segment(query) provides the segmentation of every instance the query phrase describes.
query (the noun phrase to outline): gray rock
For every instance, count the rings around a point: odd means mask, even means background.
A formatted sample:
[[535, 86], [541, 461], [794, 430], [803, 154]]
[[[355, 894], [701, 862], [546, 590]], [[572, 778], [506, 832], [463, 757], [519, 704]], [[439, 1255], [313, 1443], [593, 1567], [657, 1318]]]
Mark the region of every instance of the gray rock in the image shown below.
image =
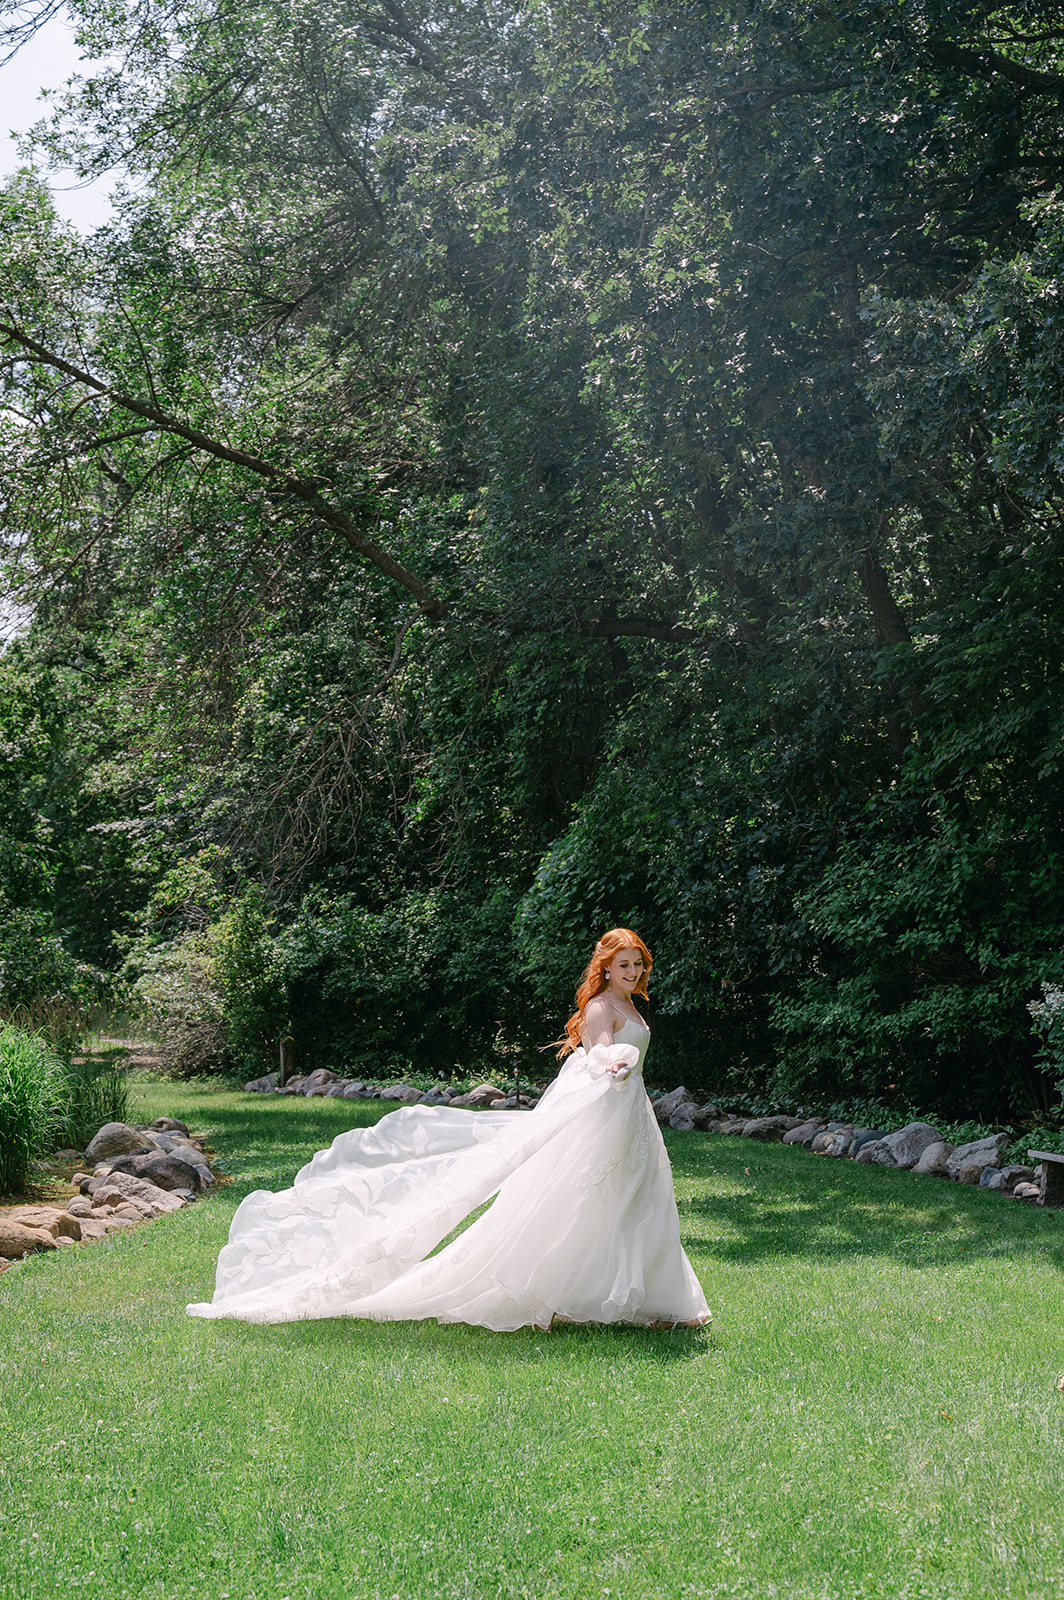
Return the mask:
[[834, 1131], [824, 1128], [814, 1135], [810, 1143], [810, 1148], [813, 1153], [821, 1154], [826, 1152], [830, 1146], [835, 1136]]
[[420, 1101], [423, 1092], [410, 1085], [402, 1083], [396, 1083], [380, 1090], [380, 1099], [395, 1101], [407, 1104], [414, 1104]]
[[[855, 1154], [855, 1161], [859, 1164], [871, 1164], [875, 1163], [876, 1156], [886, 1148], [884, 1139], [866, 1141]], [[888, 1159], [884, 1164], [893, 1166], [893, 1161]]]
[[838, 1159], [848, 1156], [852, 1152], [853, 1140], [853, 1126], [836, 1131], [831, 1138], [831, 1142], [824, 1151], [827, 1156]]
[[280, 1092], [287, 1095], [291, 1095], [302, 1094], [307, 1081], [306, 1076], [297, 1075], [288, 1080]]
[[1019, 1181], [1011, 1192], [1014, 1199], [1036, 1202], [1040, 1196], [1040, 1186], [1036, 1182]]
[[812, 1119], [785, 1133], [782, 1142], [786, 1144], [792, 1144], [811, 1145], [815, 1136], [825, 1128], [822, 1119]]
[[305, 1078], [301, 1092], [305, 1097], [324, 1096], [331, 1085], [339, 1080], [339, 1075], [328, 1069], [320, 1068], [314, 1070]]
[[945, 1176], [949, 1157], [953, 1154], [955, 1146], [945, 1141], [940, 1141], [926, 1147], [912, 1170], [917, 1174]]
[[244, 1086], [246, 1092], [270, 1092], [278, 1086], [280, 1079], [279, 1071], [273, 1071], [248, 1082]]
[[677, 1108], [669, 1119], [668, 1126], [676, 1131], [694, 1131], [696, 1126], [695, 1118], [701, 1109], [695, 1102], [683, 1102]]
[[183, 1136], [174, 1135], [169, 1152], [180, 1159], [193, 1161], [206, 1159], [202, 1142]]
[[537, 1101], [528, 1096], [511, 1094], [502, 1099], [493, 1101], [488, 1105], [487, 1109], [494, 1111], [522, 1109], [532, 1109]]
[[181, 1209], [184, 1203], [177, 1195], [137, 1176], [119, 1172], [113, 1172], [108, 1175], [92, 1179], [89, 1186], [93, 1199], [103, 1205], [117, 1205], [126, 1199], [141, 1200], [151, 1207], [155, 1214], [171, 1213]]
[[153, 1152], [149, 1154], [131, 1155], [117, 1157], [112, 1164], [112, 1173], [124, 1173], [144, 1179], [162, 1189], [171, 1191], [180, 1188], [187, 1188], [198, 1191], [205, 1187], [201, 1172], [206, 1169], [202, 1162], [196, 1165], [170, 1154]]
[[961, 1177], [961, 1173], [977, 1167], [980, 1174], [985, 1166], [999, 1167], [1002, 1150], [1009, 1144], [1009, 1135], [1002, 1133], [959, 1146], [947, 1160], [947, 1175], [956, 1181], [976, 1183], [980, 1180], [978, 1176]]
[[659, 1097], [653, 1104], [654, 1114], [659, 1124], [668, 1125], [672, 1117], [682, 1104], [697, 1104], [695, 1098], [686, 1087], [681, 1085], [675, 1089]]
[[987, 1184], [991, 1187], [999, 1188], [1007, 1193], [1012, 1191], [1019, 1182], [1035, 1182], [1035, 1170], [1027, 1166], [1013, 1164], [1000, 1170], [1001, 1184]]
[[876, 1141], [876, 1153], [872, 1159], [875, 1164], [903, 1169], [908, 1169], [916, 1165], [924, 1150], [934, 1144], [941, 1142], [941, 1134], [927, 1123], [914, 1122]]
[[856, 1157], [861, 1148], [866, 1144], [883, 1140], [888, 1137], [886, 1130], [864, 1127], [855, 1127], [854, 1132], [852, 1154]]
[[350, 1099], [365, 1098], [365, 1085], [360, 1083], [353, 1083], [345, 1086], [342, 1092], [342, 1097]]
[[69, 1201], [66, 1208], [69, 1215], [76, 1217], [80, 1219], [91, 1215], [93, 1209], [90, 1201], [87, 1197], [79, 1195]]
[[490, 1083], [482, 1083], [466, 1094], [458, 1096], [451, 1100], [450, 1104], [455, 1107], [466, 1108], [474, 1108], [487, 1106], [496, 1100], [505, 1098], [505, 1092]]
[[743, 1128], [744, 1137], [765, 1141], [781, 1142], [784, 1134], [799, 1125], [797, 1118], [781, 1115], [750, 1119]]
[[450, 1104], [450, 1097], [438, 1090], [434, 1089], [426, 1092], [422, 1095], [419, 1103], [428, 1106], [442, 1106]]
[[979, 1181], [981, 1187], [1008, 1195], [1012, 1193], [1020, 1183], [1033, 1183], [1035, 1174], [1032, 1168], [1014, 1165], [1003, 1169], [984, 1167]]
[[85, 1154], [87, 1159], [94, 1162], [107, 1158], [149, 1148], [140, 1132], [123, 1123], [113, 1122], [104, 1125], [95, 1135], [86, 1149]]
[[189, 1128], [184, 1122], [178, 1119], [159, 1117], [148, 1125], [148, 1130], [159, 1132], [168, 1132], [189, 1135]]

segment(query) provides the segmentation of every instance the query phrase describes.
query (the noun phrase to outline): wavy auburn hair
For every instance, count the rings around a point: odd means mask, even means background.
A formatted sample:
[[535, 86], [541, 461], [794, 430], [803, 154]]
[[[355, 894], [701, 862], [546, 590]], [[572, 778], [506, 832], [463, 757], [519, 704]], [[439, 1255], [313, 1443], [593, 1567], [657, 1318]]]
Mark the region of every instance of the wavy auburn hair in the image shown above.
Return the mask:
[[557, 1054], [560, 1060], [580, 1046], [582, 1029], [587, 1006], [591, 1000], [607, 991], [609, 986], [606, 969], [617, 954], [625, 948], [635, 948], [642, 957], [644, 964], [643, 972], [633, 992], [648, 998], [646, 982], [653, 963], [649, 950], [640, 937], [630, 929], [616, 928], [607, 932], [598, 940], [576, 995], [577, 1009], [565, 1025], [565, 1037]]

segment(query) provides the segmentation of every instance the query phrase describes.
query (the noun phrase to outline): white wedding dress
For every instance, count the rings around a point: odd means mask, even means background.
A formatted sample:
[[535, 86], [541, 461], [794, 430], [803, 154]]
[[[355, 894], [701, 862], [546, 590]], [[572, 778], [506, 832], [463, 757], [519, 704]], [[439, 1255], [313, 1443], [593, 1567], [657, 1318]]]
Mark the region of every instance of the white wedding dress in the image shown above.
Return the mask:
[[[253, 1192], [239, 1206], [218, 1263], [214, 1299], [187, 1307], [195, 1316], [265, 1322], [344, 1316], [385, 1320], [433, 1318], [508, 1331], [558, 1318], [583, 1323], [697, 1322], [710, 1319], [701, 1287], [682, 1248], [669, 1159], [642, 1083], [642, 1062], [650, 1033], [627, 1020], [610, 1045], [572, 1053], [534, 1111], [499, 1112], [416, 1106], [393, 1111], [372, 1127], [344, 1133], [300, 1171], [291, 1190]], [[491, 1206], [437, 1254], [428, 1253], [493, 1194]], [[620, 1062], [630, 1075], [615, 1077], [608, 1069]]]

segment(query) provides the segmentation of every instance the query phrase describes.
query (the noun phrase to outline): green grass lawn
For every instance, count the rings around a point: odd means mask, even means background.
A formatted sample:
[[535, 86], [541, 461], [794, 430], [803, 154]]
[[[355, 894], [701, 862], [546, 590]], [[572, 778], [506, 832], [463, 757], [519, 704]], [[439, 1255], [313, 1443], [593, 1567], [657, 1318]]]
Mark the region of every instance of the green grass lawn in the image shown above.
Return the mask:
[[1064, 1218], [941, 1181], [818, 1159], [793, 1149], [691, 1134], [670, 1135], [685, 1241], [717, 1319], [710, 1334], [578, 1329], [498, 1335], [460, 1327], [332, 1321], [264, 1328], [186, 1318], [185, 1302], [209, 1297], [215, 1257], [238, 1199], [252, 1187], [285, 1185], [314, 1148], [378, 1113], [363, 1103], [262, 1097], [150, 1082], [137, 1089], [139, 1115], [176, 1114], [209, 1136], [233, 1181], [185, 1212], [101, 1244], [40, 1256], [0, 1276], [0, 1595], [9, 1600], [61, 1600], [78, 1594], [170, 1600], [389, 1600], [393, 1597], [773, 1597], [1064, 1597], [1064, 1301]]

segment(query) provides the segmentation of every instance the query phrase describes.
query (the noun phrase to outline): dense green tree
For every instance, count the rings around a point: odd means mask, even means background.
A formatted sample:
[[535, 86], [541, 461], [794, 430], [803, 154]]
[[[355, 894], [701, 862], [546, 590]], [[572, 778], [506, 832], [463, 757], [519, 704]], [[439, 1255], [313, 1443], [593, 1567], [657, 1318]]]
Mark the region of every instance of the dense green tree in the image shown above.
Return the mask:
[[116, 927], [164, 866], [215, 848], [232, 905], [251, 881], [266, 885], [293, 1028], [341, 1056], [360, 989], [360, 1034], [376, 1050], [443, 1061], [508, 1037], [547, 1039], [581, 950], [601, 920], [633, 920], [660, 950], [659, 1023], [687, 1078], [771, 1083], [778, 1092], [907, 1094], [928, 1106], [975, 1094], [989, 1110], [1046, 1097], [1026, 1003], [1059, 974], [1059, 810], [1054, 797], [1059, 622], [1059, 129], [1063, 88], [1057, 8], [1044, 4], [694, 4], [440, 5], [406, 3], [98, 6], [71, 8], [102, 65], [42, 135], [42, 148], [93, 172], [120, 158], [138, 180], [110, 227], [85, 244], [59, 229], [31, 176], [8, 184], [3, 247], [5, 522], [49, 648], [106, 658], [110, 731], [83, 753], [85, 773], [110, 771], [108, 826], [148, 815], [161, 853], [101, 879], [76, 849], [67, 895], [103, 894]]

